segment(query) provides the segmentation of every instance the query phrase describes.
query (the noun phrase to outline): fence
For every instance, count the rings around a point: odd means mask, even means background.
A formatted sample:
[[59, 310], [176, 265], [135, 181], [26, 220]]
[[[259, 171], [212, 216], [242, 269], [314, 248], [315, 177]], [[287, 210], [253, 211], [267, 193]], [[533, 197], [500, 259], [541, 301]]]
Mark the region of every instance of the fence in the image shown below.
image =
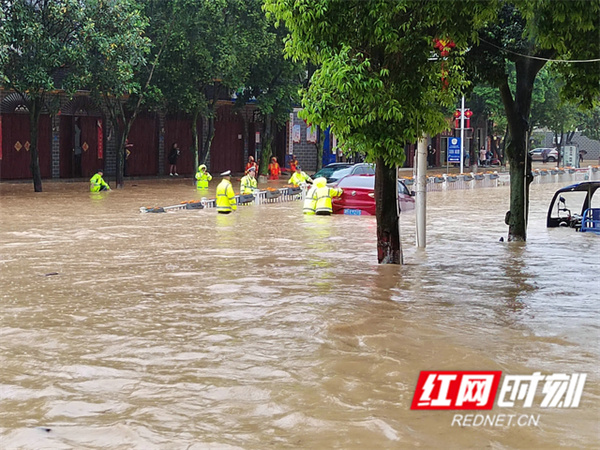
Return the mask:
[[[510, 174], [506, 172], [489, 172], [485, 173], [475, 173], [455, 175], [447, 174], [427, 177], [427, 192], [464, 189], [470, 189], [501, 186], [510, 184]], [[533, 170], [532, 173], [534, 178], [533, 183], [540, 184], [544, 183], [573, 182], [600, 180], [600, 167], [596, 166], [590, 166], [587, 168], [571, 168], [539, 169]], [[415, 183], [414, 178], [401, 178], [404, 183], [410, 188]]]
[[[277, 203], [301, 200], [305, 198], [307, 187], [303, 188], [284, 187], [279, 189], [270, 189], [262, 191], [257, 190], [252, 194], [241, 194], [235, 196], [238, 205], [262, 204], [267, 203]], [[141, 207], [139, 212], [146, 213], [157, 213], [187, 209], [203, 209], [216, 208], [216, 199], [208, 199], [204, 198], [198, 201], [188, 201], [175, 205], [151, 208]]]

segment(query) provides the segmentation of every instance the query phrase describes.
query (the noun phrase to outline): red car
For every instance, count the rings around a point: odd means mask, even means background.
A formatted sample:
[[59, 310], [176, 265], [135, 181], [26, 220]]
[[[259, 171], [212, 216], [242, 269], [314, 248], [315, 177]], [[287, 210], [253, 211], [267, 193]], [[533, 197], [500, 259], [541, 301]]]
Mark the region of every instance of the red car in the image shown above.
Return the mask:
[[[333, 214], [360, 215], [375, 215], [375, 207], [374, 191], [375, 175], [362, 174], [360, 175], [347, 175], [334, 185], [343, 190], [343, 194], [339, 197], [334, 197], [332, 203]], [[398, 196], [399, 206], [401, 211], [414, 210], [415, 206], [415, 201], [413, 195], [400, 179], [398, 182]]]

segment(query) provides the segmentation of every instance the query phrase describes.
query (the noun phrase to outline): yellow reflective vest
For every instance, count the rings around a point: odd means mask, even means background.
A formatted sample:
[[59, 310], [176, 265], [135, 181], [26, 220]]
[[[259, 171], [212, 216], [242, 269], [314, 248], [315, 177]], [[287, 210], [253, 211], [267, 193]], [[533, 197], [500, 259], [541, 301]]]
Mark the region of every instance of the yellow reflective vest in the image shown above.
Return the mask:
[[315, 215], [316, 203], [317, 199], [315, 194], [318, 187], [313, 185], [308, 191], [305, 198], [303, 208], [303, 213], [309, 215]]
[[203, 171], [198, 171], [195, 176], [195, 177], [197, 181], [197, 189], [208, 189], [208, 182], [213, 179], [209, 172]]
[[248, 175], [242, 177], [240, 187], [240, 194], [252, 194], [257, 187], [257, 182], [256, 178], [254, 178]]
[[294, 173], [289, 180], [288, 183], [289, 183], [296, 186], [302, 185], [300, 184], [314, 181], [304, 172], [302, 171], [300, 172], [294, 172]]
[[96, 173], [90, 180], [90, 192], [98, 192], [102, 190], [103, 188], [107, 190], [111, 190], [108, 184], [103, 180], [102, 176], [98, 173]]
[[230, 181], [224, 178], [217, 187], [216, 194], [216, 204], [218, 212], [229, 212], [237, 210], [237, 204], [234, 191]]
[[328, 214], [332, 214], [332, 197], [342, 196], [342, 189], [337, 188], [333, 188], [325, 186], [316, 189], [315, 193], [316, 201], [316, 208], [315, 206], [316, 213]]

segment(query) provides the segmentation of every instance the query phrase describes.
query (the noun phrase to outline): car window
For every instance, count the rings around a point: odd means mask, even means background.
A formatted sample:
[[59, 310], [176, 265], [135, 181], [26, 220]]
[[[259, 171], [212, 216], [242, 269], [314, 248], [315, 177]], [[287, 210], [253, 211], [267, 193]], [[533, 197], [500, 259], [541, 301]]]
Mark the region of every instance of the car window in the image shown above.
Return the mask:
[[399, 181], [398, 182], [398, 193], [401, 194], [410, 195], [410, 193], [408, 189], [404, 184], [403, 182]]
[[370, 176], [351, 176], [353, 177], [348, 177], [341, 180], [338, 186], [343, 189], [355, 188], [370, 189], [374, 189], [374, 177]]
[[329, 178], [335, 171], [343, 169], [349, 167], [348, 165], [336, 165], [334, 166], [327, 166], [323, 168], [314, 174], [313, 178], [322, 177]]
[[[343, 179], [339, 182], [338, 187], [345, 189], [359, 188], [366, 189], [374, 189], [375, 176], [350, 176]], [[398, 194], [410, 195], [410, 191], [402, 181], [398, 181]]]
[[353, 168], [349, 167], [347, 168], [337, 169], [332, 172], [327, 178], [333, 178], [337, 180], [345, 176], [350, 174], [352, 169]]

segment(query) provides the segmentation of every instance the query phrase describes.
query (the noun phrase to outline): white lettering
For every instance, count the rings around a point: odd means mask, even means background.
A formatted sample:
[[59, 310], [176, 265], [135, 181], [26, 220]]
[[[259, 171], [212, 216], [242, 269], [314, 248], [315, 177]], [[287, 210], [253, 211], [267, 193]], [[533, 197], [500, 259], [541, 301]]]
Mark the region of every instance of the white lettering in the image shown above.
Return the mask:
[[[534, 397], [537, 389], [538, 383], [546, 378], [539, 372], [535, 372], [531, 376], [515, 375], [513, 376], [509, 375], [505, 376], [501, 390], [499, 395], [498, 406], [503, 407], [513, 407], [516, 400], [524, 400], [523, 407], [528, 408], [532, 406]], [[509, 398], [505, 400], [506, 394], [510, 394]]]
[[436, 374], [429, 374], [426, 381], [423, 385], [422, 392], [417, 406], [426, 406], [430, 405], [431, 401], [431, 394], [435, 385], [434, 383], [436, 378]]
[[457, 397], [456, 406], [461, 406], [466, 402], [472, 403], [477, 401], [477, 406], [481, 406], [487, 404], [489, 399], [494, 378], [494, 375], [464, 375], [462, 378]]
[[473, 421], [473, 426], [482, 426], [485, 421], [485, 416], [481, 414], [476, 414]]
[[440, 389], [438, 395], [436, 399], [431, 400], [431, 406], [451, 406], [451, 399], [448, 398], [448, 393], [451, 381], [454, 381], [457, 377], [457, 375], [438, 375], [437, 378], [440, 383]]
[[471, 427], [489, 426], [492, 427], [504, 427], [517, 426], [521, 427], [530, 426], [539, 426], [539, 415], [535, 415], [495, 414], [486, 415], [482, 414], [469, 414], [465, 415], [459, 414], [454, 414], [452, 421], [452, 426]]
[[458, 426], [462, 426], [461, 424], [462, 418], [463, 420], [463, 415], [461, 414], [456, 414], [453, 416], [452, 425], [450, 426], [454, 426], [456, 421], [458, 424]]
[[531, 426], [532, 424], [535, 426], [539, 426], [539, 421], [540, 415], [535, 416], [533, 415], [532, 415], [529, 417], [529, 421], [528, 426]]
[[[528, 422], [529, 416], [527, 415], [520, 415], [517, 420], [517, 422], [518, 426], [522, 427], [526, 425]], [[523, 422], [522, 420], [523, 418]]]
[[544, 408], [549, 407], [578, 407], [587, 375], [588, 374], [575, 374], [569, 375], [560, 373], [550, 375], [546, 377], [546, 381], [543, 387], [542, 392], [546, 394], [540, 406]]

